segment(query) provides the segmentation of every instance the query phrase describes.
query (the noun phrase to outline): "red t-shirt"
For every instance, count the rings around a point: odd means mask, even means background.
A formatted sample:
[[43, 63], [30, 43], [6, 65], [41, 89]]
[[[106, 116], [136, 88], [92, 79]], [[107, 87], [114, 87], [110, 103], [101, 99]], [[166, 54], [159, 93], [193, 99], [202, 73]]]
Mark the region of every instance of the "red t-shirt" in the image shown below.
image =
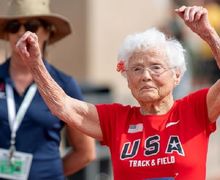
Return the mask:
[[161, 115], [140, 115], [140, 107], [125, 106], [118, 104], [108, 104], [96, 105], [100, 120], [101, 127], [103, 135], [103, 139], [102, 144], [107, 145], [110, 149], [113, 167], [114, 177], [115, 180], [144, 180], [157, 178], [161, 179], [165, 178], [169, 179], [184, 180], [205, 180], [206, 172], [206, 159], [209, 135], [216, 129], [216, 123], [209, 124], [208, 120], [206, 100], [208, 89], [204, 89], [189, 95], [182, 99], [176, 101], [168, 113]]

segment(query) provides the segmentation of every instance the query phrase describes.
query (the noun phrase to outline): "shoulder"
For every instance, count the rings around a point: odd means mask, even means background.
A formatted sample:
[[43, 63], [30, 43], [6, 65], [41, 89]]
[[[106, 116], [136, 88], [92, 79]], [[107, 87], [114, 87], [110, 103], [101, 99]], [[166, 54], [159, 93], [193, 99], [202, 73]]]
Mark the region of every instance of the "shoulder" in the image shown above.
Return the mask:
[[[206, 102], [208, 92], [209, 90], [207, 87], [206, 89], [202, 89], [191, 93], [183, 98], [176, 101], [176, 106], [175, 110], [176, 110], [179, 112], [184, 112], [183, 114], [185, 115], [190, 114], [190, 115], [194, 114], [194, 116], [201, 119], [200, 117], [202, 116], [205, 118], [207, 118], [207, 100]], [[204, 123], [206, 121], [205, 119]], [[192, 117], [191, 118], [192, 120]]]
[[96, 107], [98, 112], [101, 113], [105, 113], [118, 114], [116, 115], [123, 114], [131, 114], [129, 113], [134, 112], [137, 107], [133, 107], [129, 105], [123, 105], [118, 103], [114, 103], [112, 104], [97, 104]]
[[188, 95], [184, 97], [181, 99], [177, 100], [177, 102], [187, 102], [196, 101], [194, 102], [198, 101], [197, 102], [201, 100], [205, 100], [209, 90], [209, 88], [206, 88], [192, 92]]

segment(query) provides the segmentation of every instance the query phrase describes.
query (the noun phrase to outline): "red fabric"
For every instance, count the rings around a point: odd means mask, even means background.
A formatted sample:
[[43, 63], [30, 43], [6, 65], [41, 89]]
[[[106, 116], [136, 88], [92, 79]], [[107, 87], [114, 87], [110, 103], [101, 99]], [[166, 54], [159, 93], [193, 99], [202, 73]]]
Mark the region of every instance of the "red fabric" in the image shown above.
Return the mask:
[[205, 180], [206, 170], [206, 160], [208, 141], [210, 133], [216, 130], [216, 124], [209, 124], [208, 121], [206, 101], [206, 96], [209, 89], [204, 89], [189, 95], [182, 99], [176, 101], [172, 108], [167, 114], [161, 115], [141, 115], [139, 107], [124, 106], [119, 104], [112, 104], [96, 105], [100, 120], [101, 127], [103, 134], [103, 139], [102, 144], [107, 145], [110, 149], [115, 180], [142, 180], [152, 178], [175, 177], [176, 180]]

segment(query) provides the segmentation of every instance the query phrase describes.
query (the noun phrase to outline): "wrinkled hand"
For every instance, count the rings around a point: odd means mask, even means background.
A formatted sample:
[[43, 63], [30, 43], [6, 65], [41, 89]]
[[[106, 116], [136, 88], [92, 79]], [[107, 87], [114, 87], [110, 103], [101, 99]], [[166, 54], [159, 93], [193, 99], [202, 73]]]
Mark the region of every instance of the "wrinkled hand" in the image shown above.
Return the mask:
[[175, 10], [175, 11], [183, 20], [188, 27], [194, 32], [201, 36], [205, 36], [205, 34], [211, 27], [210, 23], [208, 19], [208, 13], [207, 9], [204, 8], [200, 6], [195, 6], [189, 7], [183, 6], [178, 9]]
[[28, 31], [26, 32], [25, 32], [23, 36], [19, 39], [16, 45], [17, 51], [23, 60], [27, 65], [33, 64], [34, 61], [41, 60], [41, 52], [38, 41], [38, 38], [36, 34]]

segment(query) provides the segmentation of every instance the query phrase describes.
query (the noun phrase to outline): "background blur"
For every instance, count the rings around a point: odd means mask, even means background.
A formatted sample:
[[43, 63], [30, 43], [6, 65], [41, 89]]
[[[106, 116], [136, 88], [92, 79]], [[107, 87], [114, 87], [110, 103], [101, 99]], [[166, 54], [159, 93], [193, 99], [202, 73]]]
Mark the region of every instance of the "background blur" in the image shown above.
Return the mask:
[[[174, 94], [176, 98], [180, 98], [190, 92], [202, 87], [208, 87], [220, 77], [220, 72], [211, 56], [210, 51], [204, 43], [200, 41], [198, 37], [189, 31], [182, 23], [174, 13], [174, 8], [178, 7], [182, 4], [197, 5], [203, 5], [208, 8], [210, 19], [219, 33], [220, 31], [220, 9], [218, 1], [185, 0], [101, 0], [51, 0], [51, 6], [52, 10], [65, 16], [71, 21], [72, 25], [73, 33], [69, 36], [56, 44], [49, 47], [48, 59], [54, 59], [51, 63], [63, 70], [65, 72], [75, 77], [81, 86], [86, 100], [93, 103], [112, 102], [112, 101], [127, 104], [136, 104], [127, 87], [126, 80], [116, 71], [117, 57], [118, 50], [125, 36], [132, 33], [143, 31], [149, 27], [156, 26], [168, 34], [179, 39], [187, 50], [188, 70], [179, 86], [176, 90]], [[112, 178], [111, 173], [111, 167], [107, 148], [100, 146], [97, 141], [97, 160], [83, 170], [68, 179], [93, 180], [107, 180]], [[212, 134], [209, 147], [207, 175], [207, 180], [220, 180], [220, 133], [219, 130]], [[0, 41], [0, 62], [4, 61], [5, 57], [11, 55], [7, 50], [8, 46], [6, 42]], [[0, 0], [0, 15], [4, 14], [10, 0]], [[61, 152], [65, 151], [66, 145], [64, 140]], [[65, 137], [65, 131], [63, 136]]]

